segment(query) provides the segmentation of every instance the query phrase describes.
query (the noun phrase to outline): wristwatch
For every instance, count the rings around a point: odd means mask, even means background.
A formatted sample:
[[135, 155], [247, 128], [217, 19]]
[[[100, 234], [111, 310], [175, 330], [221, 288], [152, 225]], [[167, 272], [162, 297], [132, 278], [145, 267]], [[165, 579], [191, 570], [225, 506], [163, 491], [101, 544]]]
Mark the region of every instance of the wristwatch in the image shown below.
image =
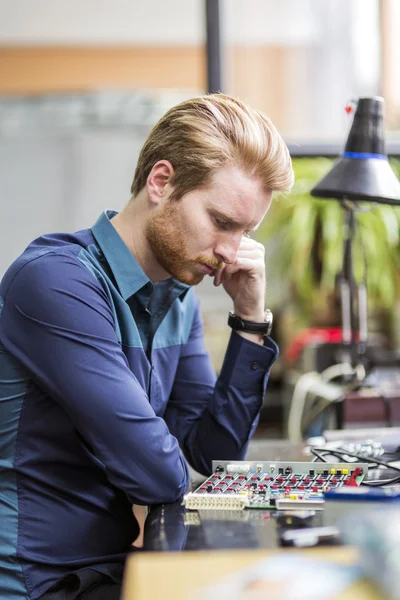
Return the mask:
[[251, 333], [256, 333], [261, 334], [265, 336], [269, 336], [272, 330], [273, 316], [271, 310], [267, 309], [264, 313], [264, 322], [259, 322], [251, 321], [243, 319], [232, 312], [229, 313], [228, 324], [233, 330], [237, 331], [241, 331]]

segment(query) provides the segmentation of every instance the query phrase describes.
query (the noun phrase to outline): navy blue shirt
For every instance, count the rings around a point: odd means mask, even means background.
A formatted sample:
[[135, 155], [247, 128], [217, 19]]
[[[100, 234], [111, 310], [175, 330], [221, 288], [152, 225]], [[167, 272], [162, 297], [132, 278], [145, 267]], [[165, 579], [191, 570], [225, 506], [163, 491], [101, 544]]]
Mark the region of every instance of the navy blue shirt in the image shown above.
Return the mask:
[[125, 554], [138, 534], [138, 524], [132, 513], [132, 504], [170, 503], [180, 498], [188, 487], [188, 470], [179, 448], [195, 470], [209, 474], [212, 459], [243, 459], [248, 441], [256, 426], [270, 368], [277, 355], [276, 345], [268, 338], [263, 347], [232, 333], [221, 372], [217, 380], [204, 345], [199, 307], [193, 289], [171, 278], [153, 286], [109, 220], [115, 213], [103, 213], [92, 229], [72, 234], [48, 234], [35, 240], [9, 268], [0, 285], [0, 598], [34, 600], [70, 571], [89, 566], [108, 574], [123, 563]]

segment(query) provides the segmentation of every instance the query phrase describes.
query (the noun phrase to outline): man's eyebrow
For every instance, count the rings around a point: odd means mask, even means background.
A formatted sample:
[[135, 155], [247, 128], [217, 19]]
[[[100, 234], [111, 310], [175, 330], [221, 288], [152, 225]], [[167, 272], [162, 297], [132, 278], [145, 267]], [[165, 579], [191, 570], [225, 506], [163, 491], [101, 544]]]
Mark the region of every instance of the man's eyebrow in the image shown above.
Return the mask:
[[[214, 217], [216, 217], [226, 224], [235, 227], [240, 228], [244, 226], [241, 222], [234, 219], [221, 212], [217, 209], [213, 208], [210, 208], [209, 211]], [[255, 226], [249, 231], [254, 232], [259, 228], [261, 222], [255, 225]]]
[[234, 219], [221, 212], [217, 209], [213, 208], [210, 208], [209, 211], [214, 217], [216, 217], [225, 223], [236, 227], [242, 227], [243, 225], [241, 222]]

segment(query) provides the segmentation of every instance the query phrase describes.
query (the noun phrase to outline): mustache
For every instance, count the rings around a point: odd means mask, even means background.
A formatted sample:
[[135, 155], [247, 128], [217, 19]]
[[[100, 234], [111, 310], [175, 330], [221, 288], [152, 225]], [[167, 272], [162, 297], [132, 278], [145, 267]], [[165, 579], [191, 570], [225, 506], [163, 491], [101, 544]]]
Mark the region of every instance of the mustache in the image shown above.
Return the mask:
[[220, 269], [224, 264], [224, 262], [220, 261], [216, 258], [211, 257], [207, 257], [203, 255], [201, 255], [196, 258], [195, 262], [204, 264], [211, 268], [215, 270]]
[[221, 268], [225, 263], [221, 261], [217, 258], [205, 256], [203, 254], [199, 254], [201, 255], [197, 257], [195, 261], [197, 263], [202, 263], [211, 269], [215, 269], [216, 270]]

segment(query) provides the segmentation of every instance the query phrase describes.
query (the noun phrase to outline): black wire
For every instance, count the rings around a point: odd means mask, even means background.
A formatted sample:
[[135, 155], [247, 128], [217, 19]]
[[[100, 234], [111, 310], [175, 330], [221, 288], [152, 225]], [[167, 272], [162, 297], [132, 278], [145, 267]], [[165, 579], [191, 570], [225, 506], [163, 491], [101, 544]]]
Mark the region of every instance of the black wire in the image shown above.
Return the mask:
[[389, 485], [400, 483], [400, 476], [390, 479], [381, 480], [363, 481], [362, 480], [361, 485], [364, 485], [374, 487]]
[[312, 448], [310, 449], [311, 453], [315, 455], [315, 457], [313, 460], [314, 463], [318, 458], [321, 462], [327, 462], [325, 459], [323, 454], [321, 454], [317, 451]]
[[[331, 456], [341, 460], [341, 462], [348, 464], [354, 464], [354, 461], [347, 460], [344, 456], [345, 453], [338, 452], [335, 450], [326, 450], [322, 453], [322, 449], [317, 449], [318, 454], [319, 454], [323, 461], [324, 462], [329, 462], [325, 460], [325, 456]], [[356, 457], [363, 461], [364, 462], [371, 463], [370, 459], [369, 459], [362, 457]], [[311, 450], [314, 455], [315, 451]]]
[[[316, 462], [318, 457], [322, 462], [330, 462], [325, 459], [325, 456], [332, 456], [339, 459], [343, 462], [350, 465], [354, 464], [354, 461], [350, 461], [345, 459], [342, 454], [337, 453], [333, 450], [325, 451], [324, 453], [320, 452], [316, 453], [315, 451], [311, 450], [311, 451], [316, 457], [312, 462]], [[369, 468], [374, 468], [380, 466], [374, 461], [370, 459], [359, 456], [359, 460], [368, 464]]]
[[[400, 483], [400, 476], [389, 479], [362, 481], [360, 485], [367, 485], [365, 486], [375, 487], [389, 485], [393, 484]], [[327, 462], [322, 454], [316, 452], [311, 449], [312, 453], [315, 454], [315, 458], [313, 462], [319, 459], [323, 462]], [[374, 468], [375, 464], [368, 461], [369, 468]], [[351, 461], [342, 461], [348, 464], [352, 464]], [[330, 455], [330, 452], [326, 452], [325, 455]]]
[[346, 456], [357, 458], [360, 462], [373, 463], [377, 465], [392, 469], [400, 473], [400, 468], [393, 466], [389, 463], [380, 460], [376, 458], [372, 460], [362, 455], [352, 453], [344, 449], [337, 448], [337, 449], [331, 451], [326, 448], [313, 448], [316, 452], [321, 453], [329, 452], [334, 456], [342, 457], [342, 458], [344, 462], [347, 462], [351, 464], [351, 461], [346, 461], [343, 457]]
[[[347, 464], [352, 464], [352, 461], [345, 460], [344, 456], [351, 456], [356, 458], [363, 462], [367, 463], [369, 468], [373, 468], [376, 466], [381, 466], [400, 472], [400, 468], [395, 467], [386, 462], [374, 459], [374, 461], [361, 455], [351, 453], [345, 450], [335, 449], [337, 450], [330, 450], [318, 448], [310, 448], [311, 452], [319, 459], [323, 462], [327, 462], [324, 457], [330, 455], [335, 456]], [[400, 475], [393, 478], [387, 479], [366, 481], [362, 481], [361, 484], [366, 486], [375, 487], [395, 484], [400, 483]]]

